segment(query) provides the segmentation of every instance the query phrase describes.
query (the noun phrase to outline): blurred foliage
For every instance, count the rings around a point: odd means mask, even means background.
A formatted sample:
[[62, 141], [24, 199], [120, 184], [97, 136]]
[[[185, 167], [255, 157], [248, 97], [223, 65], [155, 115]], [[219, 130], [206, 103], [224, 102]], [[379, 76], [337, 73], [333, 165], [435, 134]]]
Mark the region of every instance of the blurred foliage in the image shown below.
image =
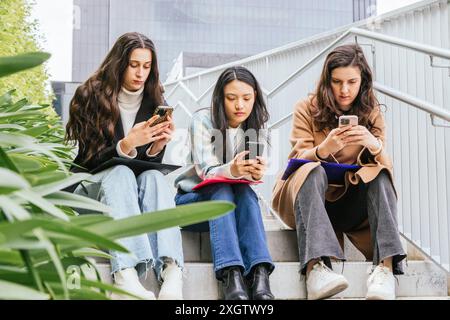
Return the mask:
[[[36, 3], [31, 0], [0, 0], [0, 57], [7, 56], [13, 56], [29, 52], [41, 51], [37, 41], [43, 38], [38, 33], [37, 22], [32, 20], [30, 16], [32, 6]], [[15, 94], [19, 97], [26, 97], [31, 103], [38, 104], [50, 104], [53, 98], [53, 93], [46, 87], [49, 82], [49, 76], [43, 64], [32, 69], [18, 73], [6, 78], [0, 78], [0, 95], [9, 91], [15, 88]], [[50, 108], [45, 111], [49, 114], [54, 114], [53, 109]]]

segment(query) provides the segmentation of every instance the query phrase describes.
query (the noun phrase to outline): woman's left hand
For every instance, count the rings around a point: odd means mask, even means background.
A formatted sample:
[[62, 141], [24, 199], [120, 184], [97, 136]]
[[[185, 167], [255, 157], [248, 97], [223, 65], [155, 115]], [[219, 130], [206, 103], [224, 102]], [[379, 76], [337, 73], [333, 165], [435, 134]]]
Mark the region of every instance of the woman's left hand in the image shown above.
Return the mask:
[[366, 127], [359, 125], [358, 126], [354, 126], [350, 129], [343, 133], [344, 137], [343, 140], [346, 146], [353, 145], [360, 145], [365, 147], [371, 150], [377, 150], [381, 147], [380, 142]]
[[258, 163], [252, 165], [252, 166], [249, 170], [249, 171], [251, 175], [254, 180], [261, 180], [264, 175], [265, 172], [267, 167], [267, 162], [263, 157], [257, 156], [256, 159], [259, 160]]
[[166, 122], [170, 125], [159, 135], [155, 137], [159, 139], [157, 140], [153, 143], [151, 148], [149, 152], [149, 154], [157, 154], [161, 152], [167, 143], [171, 141], [173, 137], [173, 133], [175, 130], [175, 126], [171, 117], [168, 117]]

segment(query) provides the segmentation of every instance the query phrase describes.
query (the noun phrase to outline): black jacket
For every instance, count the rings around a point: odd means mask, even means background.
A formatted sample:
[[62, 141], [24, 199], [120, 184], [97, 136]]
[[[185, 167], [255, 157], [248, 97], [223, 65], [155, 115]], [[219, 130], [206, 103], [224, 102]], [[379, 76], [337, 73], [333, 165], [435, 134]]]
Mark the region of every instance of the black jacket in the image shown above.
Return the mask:
[[[120, 115], [115, 127], [113, 141], [103, 149], [96, 153], [94, 157], [86, 163], [83, 164], [84, 160], [79, 152], [73, 162], [75, 164], [82, 167], [72, 166], [70, 169], [71, 172], [87, 172], [91, 171], [103, 163], [114, 157], [119, 157], [119, 156], [116, 150], [117, 143], [124, 138], [124, 133], [121, 120]], [[157, 105], [153, 105], [148, 96], [144, 95], [141, 105], [136, 115], [136, 118], [133, 126], [138, 123], [148, 120], [152, 117]], [[165, 147], [156, 157], [148, 157], [146, 152], [150, 145], [150, 143], [136, 148], [138, 153], [135, 159], [153, 162], [161, 163], [165, 152]], [[67, 189], [67, 191], [74, 191], [77, 185], [74, 185]], [[94, 136], [91, 143], [95, 143], [95, 139]], [[166, 104], [165, 100], [163, 104]]]

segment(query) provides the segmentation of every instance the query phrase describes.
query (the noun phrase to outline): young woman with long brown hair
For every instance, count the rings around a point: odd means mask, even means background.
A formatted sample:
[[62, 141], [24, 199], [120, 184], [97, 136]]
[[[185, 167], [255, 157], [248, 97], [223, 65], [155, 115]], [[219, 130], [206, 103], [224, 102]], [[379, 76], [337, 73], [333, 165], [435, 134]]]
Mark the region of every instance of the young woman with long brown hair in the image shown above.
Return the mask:
[[[314, 161], [302, 166], [286, 180], [279, 180], [274, 189], [273, 205], [285, 222], [297, 231], [301, 272], [306, 275], [306, 284], [308, 299], [322, 299], [336, 294], [347, 288], [348, 283], [344, 276], [333, 272], [330, 258], [345, 261], [343, 251], [343, 232], [366, 257], [373, 262], [374, 268], [367, 282], [368, 289], [366, 299], [395, 299], [395, 279], [393, 274], [403, 274], [401, 262], [406, 256], [401, 243], [397, 225], [396, 193], [393, 185], [392, 164], [386, 150], [385, 122], [380, 106], [373, 92], [372, 73], [360, 47], [355, 44], [337, 47], [327, 56], [315, 94], [296, 104], [291, 137], [292, 150], [288, 158], [300, 158]], [[357, 164], [362, 167], [356, 172], [347, 172], [344, 183], [337, 185], [329, 183], [321, 162], [338, 162], [342, 164]], [[343, 115], [356, 115], [359, 121], [358, 125], [338, 127], [338, 118]]]
[[[70, 105], [70, 117], [67, 127], [67, 140], [78, 143], [78, 153], [71, 171], [91, 170], [114, 157], [120, 157], [161, 163], [167, 143], [171, 140], [174, 129], [173, 119], [151, 126], [158, 116], [152, 116], [156, 107], [165, 103], [160, 82], [155, 47], [152, 41], [142, 34], [133, 32], [122, 35], [116, 42], [97, 71], [85, 82], [77, 88]], [[154, 294], [143, 287], [139, 280], [139, 276], [146, 272], [149, 262], [154, 266], [158, 278], [162, 283], [159, 299], [182, 299], [182, 278], [183, 256], [180, 229], [176, 227], [148, 234], [118, 240], [131, 254], [126, 254], [112, 251], [111, 267], [116, 286], [126, 290], [145, 299], [155, 299]], [[78, 186], [74, 192], [99, 200], [112, 208], [111, 216], [116, 219], [139, 215], [143, 213], [175, 207], [170, 187], [160, 172], [155, 170], [148, 170], [136, 177], [131, 169], [121, 164], [100, 172]]]

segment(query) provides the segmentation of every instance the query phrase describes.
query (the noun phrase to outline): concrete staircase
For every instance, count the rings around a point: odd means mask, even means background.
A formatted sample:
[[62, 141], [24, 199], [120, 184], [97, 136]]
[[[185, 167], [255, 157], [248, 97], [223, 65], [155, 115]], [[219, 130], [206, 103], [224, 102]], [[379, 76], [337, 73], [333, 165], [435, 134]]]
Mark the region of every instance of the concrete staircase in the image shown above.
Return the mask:
[[[296, 235], [295, 231], [289, 230], [281, 230], [277, 221], [265, 218], [265, 226], [269, 249], [275, 262], [276, 267], [270, 278], [272, 291], [277, 299], [306, 299], [304, 278], [299, 275], [299, 268]], [[211, 261], [211, 255], [209, 237], [209, 233], [203, 233], [182, 231], [185, 260], [184, 298], [188, 300], [201, 300], [205, 299], [214, 300], [222, 298], [220, 285], [215, 278]], [[448, 284], [447, 273], [430, 261], [409, 259], [405, 268], [405, 274], [398, 277], [397, 295], [399, 299], [446, 299], [448, 295]], [[365, 262], [361, 253], [346, 239], [345, 244], [345, 252], [348, 260], [344, 263], [339, 262], [333, 263], [333, 269], [338, 272], [343, 272], [350, 284], [348, 289], [333, 298], [336, 299], [359, 299], [364, 297], [366, 292], [366, 281], [371, 262]], [[97, 265], [103, 281], [111, 283], [110, 268], [108, 260], [97, 260]], [[145, 287], [151, 290], [157, 294], [160, 290], [154, 272], [149, 272], [146, 279], [142, 280]], [[423, 259], [415, 254], [412, 259]], [[404, 241], [405, 248], [409, 248]]]

